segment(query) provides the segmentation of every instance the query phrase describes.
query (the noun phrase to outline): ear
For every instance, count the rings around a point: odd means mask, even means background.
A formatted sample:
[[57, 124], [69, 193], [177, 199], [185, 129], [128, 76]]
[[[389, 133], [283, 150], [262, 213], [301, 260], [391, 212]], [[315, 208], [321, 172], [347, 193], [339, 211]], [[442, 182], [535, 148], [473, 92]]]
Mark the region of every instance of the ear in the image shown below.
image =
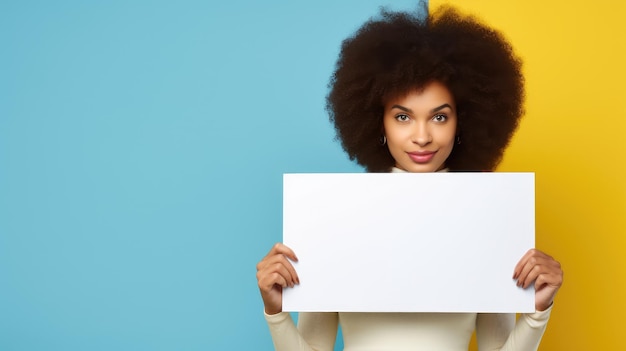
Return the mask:
[[381, 123], [380, 131], [379, 144], [382, 146], [386, 146], [387, 142], [386, 133], [384, 127], [384, 123]]
[[380, 132], [381, 136], [386, 136], [386, 133], [384, 123], [384, 115], [383, 115], [380, 120]]

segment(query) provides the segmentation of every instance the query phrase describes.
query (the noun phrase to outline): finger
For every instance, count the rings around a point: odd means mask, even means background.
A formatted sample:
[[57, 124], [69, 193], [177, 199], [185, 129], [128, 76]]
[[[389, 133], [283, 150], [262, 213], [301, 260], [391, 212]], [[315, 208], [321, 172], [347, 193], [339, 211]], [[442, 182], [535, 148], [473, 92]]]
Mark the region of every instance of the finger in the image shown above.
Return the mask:
[[278, 253], [277, 254], [269, 255], [263, 258], [257, 265], [257, 271], [261, 270], [266, 269], [266, 267], [274, 264], [281, 261], [285, 262], [289, 262], [287, 259], [285, 255]]
[[517, 285], [525, 288], [540, 274], [549, 270], [550, 266], [546, 258], [533, 256], [526, 261], [526, 263], [519, 274], [517, 278]]
[[267, 258], [260, 262], [257, 266], [257, 271], [265, 271], [272, 270], [272, 267], [275, 267], [276, 264], [282, 265], [289, 272], [285, 276], [289, 275], [295, 283], [299, 284], [299, 278], [297, 273], [291, 262], [287, 257], [282, 254], [277, 254]]
[[535, 281], [535, 290], [539, 290], [545, 287], [552, 287], [558, 290], [562, 284], [563, 280], [563, 275], [558, 272], [553, 272], [553, 271], [538, 275]]
[[533, 260], [533, 258], [540, 258], [551, 259], [553, 258], [544, 253], [539, 250], [533, 248], [533, 249], [528, 250], [520, 260], [514, 269], [513, 279], [518, 279], [523, 271], [524, 267], [526, 267], [529, 261]]
[[276, 243], [264, 258], [256, 265], [257, 271], [262, 269], [268, 264], [272, 263], [274, 257], [282, 255], [290, 259], [295, 262], [297, 262], [298, 258], [292, 250], [286, 246], [280, 243]]
[[286, 264], [283, 264], [283, 267], [287, 269], [289, 274], [292, 278], [293, 284], [300, 284], [299, 277], [295, 268], [291, 262], [289, 262], [285, 257]]
[[522, 266], [517, 269], [517, 273], [515, 277], [516, 280], [517, 278], [517, 284], [518, 286], [522, 286], [531, 270], [537, 265], [537, 258], [532, 256], [525, 258]]
[[522, 286], [526, 288], [542, 274], [551, 274], [558, 275], [562, 273], [560, 268], [560, 264], [552, 259], [551, 257], [547, 258], [543, 257], [531, 257], [527, 262], [526, 266], [522, 270], [519, 276], [518, 281], [518, 286]]
[[532, 251], [535, 249], [531, 249], [526, 252], [518, 262], [515, 268], [514, 267], [514, 272], [513, 279], [517, 279], [527, 262], [529, 258], [533, 253]]
[[272, 248], [269, 253], [268, 256], [278, 254], [282, 254], [291, 259], [293, 261], [297, 263], [298, 259], [293, 250], [281, 243], [276, 243]]
[[298, 275], [294, 267], [293, 266], [292, 261], [297, 263], [297, 258], [289, 248], [281, 244], [276, 244], [270, 252], [262, 261], [257, 264], [257, 271], [263, 270], [272, 265], [278, 262], [282, 264], [289, 270], [289, 274], [293, 277], [293, 281], [298, 284], [300, 283]]
[[539, 307], [544, 306], [539, 310], [542, 310], [551, 304], [556, 294], [560, 288], [562, 283], [562, 277], [558, 274], [547, 273], [539, 275], [535, 281], [535, 291], [536, 303]]
[[536, 281], [537, 277], [542, 274], [545, 274], [543, 270], [541, 265], [535, 265], [530, 268], [526, 275], [522, 274], [522, 275], [519, 282], [518, 280], [518, 285], [523, 287], [525, 289], [529, 286], [530, 286], [532, 282]]
[[283, 276], [276, 272], [274, 272], [269, 274], [261, 276], [258, 281], [258, 284], [261, 291], [267, 293], [271, 291], [277, 285], [285, 289], [288, 285], [287, 280]]
[[277, 263], [269, 267], [267, 271], [271, 274], [275, 272], [282, 276], [285, 279], [286, 283], [289, 287], [293, 287], [296, 283], [295, 275], [295, 271], [289, 263], [289, 268], [283, 262], [277, 262]]
[[299, 279], [295, 269], [291, 263], [286, 257], [281, 254], [279, 254], [269, 259], [268, 259], [266, 263], [262, 269], [257, 272], [257, 277], [270, 274], [276, 272], [282, 275], [286, 279], [288, 284], [292, 286], [299, 283]]

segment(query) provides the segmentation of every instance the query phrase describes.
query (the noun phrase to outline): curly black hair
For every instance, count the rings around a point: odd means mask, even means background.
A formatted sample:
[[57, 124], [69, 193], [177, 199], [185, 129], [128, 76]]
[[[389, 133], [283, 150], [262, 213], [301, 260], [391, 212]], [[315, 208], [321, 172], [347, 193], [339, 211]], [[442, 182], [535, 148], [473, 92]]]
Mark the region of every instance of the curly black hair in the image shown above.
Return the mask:
[[342, 43], [340, 54], [330, 81], [326, 107], [343, 148], [351, 158], [371, 172], [387, 172], [395, 163], [387, 147], [381, 145], [384, 104], [386, 98], [422, 88], [430, 82], [439, 81], [449, 89], [455, 99], [458, 119], [457, 134], [462, 142], [455, 146], [445, 164], [452, 171], [492, 171], [500, 161], [523, 113], [524, 81], [521, 71], [521, 60], [515, 55], [511, 46], [498, 31], [487, 26], [474, 17], [463, 15], [453, 8], [445, 5], [430, 15], [420, 17], [419, 13], [393, 12], [382, 9], [379, 18], [372, 18]]

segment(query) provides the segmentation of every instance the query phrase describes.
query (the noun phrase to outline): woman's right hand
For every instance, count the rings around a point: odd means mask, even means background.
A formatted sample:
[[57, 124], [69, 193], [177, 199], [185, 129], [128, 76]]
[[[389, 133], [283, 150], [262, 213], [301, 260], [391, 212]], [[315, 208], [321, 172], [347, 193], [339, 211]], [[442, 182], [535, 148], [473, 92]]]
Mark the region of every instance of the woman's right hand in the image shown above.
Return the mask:
[[264, 304], [266, 313], [270, 315], [278, 313], [282, 311], [282, 289], [288, 287], [292, 287], [299, 283], [299, 279], [293, 266], [289, 260], [297, 262], [298, 260], [294, 252], [288, 247], [280, 243], [276, 243], [269, 252], [257, 265], [257, 278], [258, 284]]

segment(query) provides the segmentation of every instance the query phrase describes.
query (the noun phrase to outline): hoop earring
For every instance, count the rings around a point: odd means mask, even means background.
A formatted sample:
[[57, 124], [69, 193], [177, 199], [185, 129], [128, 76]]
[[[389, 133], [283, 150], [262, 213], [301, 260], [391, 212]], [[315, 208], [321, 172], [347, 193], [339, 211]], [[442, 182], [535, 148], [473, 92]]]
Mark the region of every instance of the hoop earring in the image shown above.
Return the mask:
[[379, 141], [381, 146], [382, 146], [386, 145], [387, 141], [386, 136], [384, 135], [382, 136], [381, 136]]
[[456, 139], [455, 141], [457, 145], [460, 145], [461, 143], [461, 139], [459, 135], [458, 136], [457, 134]]

